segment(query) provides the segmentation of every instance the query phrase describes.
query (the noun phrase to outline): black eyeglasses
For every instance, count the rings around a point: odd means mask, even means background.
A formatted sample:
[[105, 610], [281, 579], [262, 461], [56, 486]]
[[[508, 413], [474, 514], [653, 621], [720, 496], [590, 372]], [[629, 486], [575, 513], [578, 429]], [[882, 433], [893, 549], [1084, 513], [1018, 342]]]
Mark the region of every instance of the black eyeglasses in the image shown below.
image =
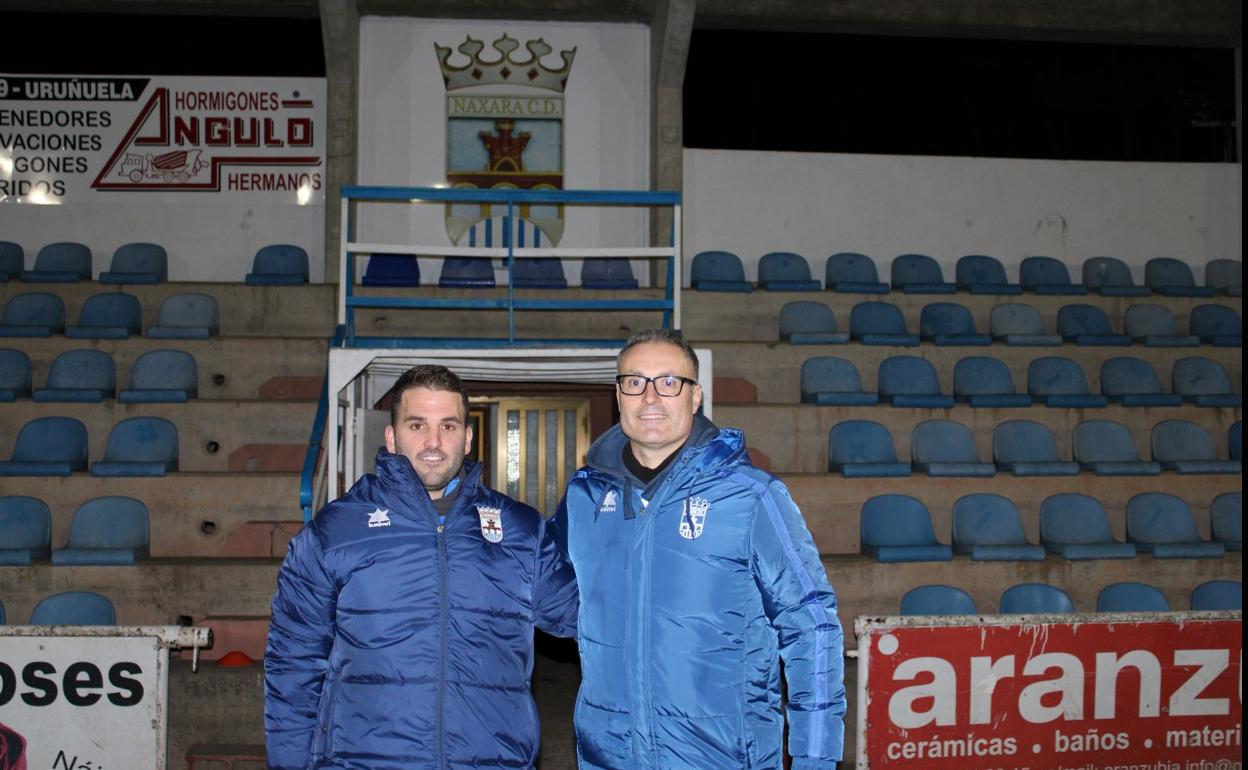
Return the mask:
[[662, 397], [672, 398], [680, 395], [686, 383], [696, 386], [697, 380], [677, 375], [659, 375], [652, 378], [634, 374], [622, 374], [615, 378], [618, 387], [623, 395], [636, 396], [644, 394], [648, 384], [653, 383], [655, 392]]

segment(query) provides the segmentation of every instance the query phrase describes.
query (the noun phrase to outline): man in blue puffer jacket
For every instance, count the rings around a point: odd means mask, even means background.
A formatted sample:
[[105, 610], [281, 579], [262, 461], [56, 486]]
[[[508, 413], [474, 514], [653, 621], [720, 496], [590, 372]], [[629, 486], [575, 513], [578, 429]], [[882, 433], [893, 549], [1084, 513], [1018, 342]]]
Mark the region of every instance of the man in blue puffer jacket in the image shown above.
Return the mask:
[[779, 662], [783, 659], [787, 691], [788, 752], [794, 757], [793, 770], [834, 770], [842, 754], [845, 704], [841, 631], [834, 596], [810, 534], [782, 482], [750, 465], [740, 431], [718, 428], [696, 413], [701, 403], [696, 354], [678, 334], [656, 330], [634, 334], [616, 359], [620, 423], [598, 439], [588, 452], [587, 465], [573, 477], [556, 518], [576, 571], [582, 599], [578, 628], [583, 677], [575, 717], [581, 770], [781, 770], [784, 721], [781, 706]]
[[578, 597], [573, 572], [561, 554], [550, 526], [535, 510], [484, 486], [479, 463], [463, 461], [472, 439], [466, 392], [457, 376], [441, 366], [419, 366], [405, 373], [394, 386], [391, 424], [386, 429], [386, 447], [378, 452], [376, 475], [364, 475], [344, 497], [327, 505], [293, 540], [279, 575], [265, 660], [265, 721], [269, 769], [280, 770], [459, 770], [466, 768], [532, 768], [540, 741], [538, 717], [530, 690], [534, 625], [560, 637], [574, 635]]

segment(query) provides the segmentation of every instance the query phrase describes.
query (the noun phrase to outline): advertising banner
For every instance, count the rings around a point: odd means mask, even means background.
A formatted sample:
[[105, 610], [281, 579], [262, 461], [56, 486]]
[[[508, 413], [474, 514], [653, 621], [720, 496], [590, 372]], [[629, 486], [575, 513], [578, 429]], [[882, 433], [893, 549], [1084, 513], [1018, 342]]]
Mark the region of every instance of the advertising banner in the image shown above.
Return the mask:
[[858, 768], [908, 770], [1238, 770], [1242, 762], [1242, 613], [1219, 612], [967, 617], [892, 617], [858, 619]]

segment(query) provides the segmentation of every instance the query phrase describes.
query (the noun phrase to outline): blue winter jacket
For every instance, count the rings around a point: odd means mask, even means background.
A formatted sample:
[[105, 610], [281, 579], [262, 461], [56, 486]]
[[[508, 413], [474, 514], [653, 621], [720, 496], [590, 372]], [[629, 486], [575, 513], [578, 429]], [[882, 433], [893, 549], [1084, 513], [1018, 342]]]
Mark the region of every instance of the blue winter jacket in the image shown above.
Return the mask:
[[687, 445], [667, 469], [644, 489], [623, 466], [621, 452], [627, 439], [617, 425], [590, 447], [587, 466], [574, 475], [557, 517], [576, 571], [582, 599], [578, 628], [583, 677], [574, 716], [581, 770], [781, 770], [784, 721], [780, 697], [780, 659], [788, 686], [788, 747], [796, 770], [833, 770], [842, 753], [844, 704], [842, 634], [833, 591], [801, 515], [782, 482], [750, 465], [740, 431], [719, 429], [699, 415]]
[[534, 625], [559, 636], [574, 635], [578, 596], [572, 570], [560, 554], [548, 525], [536, 511], [480, 484], [481, 465], [467, 462], [465, 481], [441, 528], [431, 501], [408, 459], [383, 450], [378, 454], [376, 475], [365, 475], [344, 497], [326, 506], [291, 542], [278, 581], [265, 660], [265, 720], [269, 768], [284, 770], [458, 770], [462, 768], [532, 768], [540, 746], [538, 717], [530, 689]]

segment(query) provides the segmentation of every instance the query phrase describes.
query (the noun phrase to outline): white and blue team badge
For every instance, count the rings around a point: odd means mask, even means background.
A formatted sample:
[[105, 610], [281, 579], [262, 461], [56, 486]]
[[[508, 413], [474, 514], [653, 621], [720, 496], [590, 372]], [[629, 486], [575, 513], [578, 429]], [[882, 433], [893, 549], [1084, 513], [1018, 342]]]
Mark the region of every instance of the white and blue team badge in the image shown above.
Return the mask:
[[481, 533], [485, 540], [491, 543], [498, 543], [502, 541], [504, 534], [502, 525], [500, 508], [484, 506], [476, 506], [479, 516]]
[[702, 534], [710, 505], [706, 498], [698, 498], [686, 499], [679, 524], [679, 533], [683, 538], [692, 540], [697, 538]]

